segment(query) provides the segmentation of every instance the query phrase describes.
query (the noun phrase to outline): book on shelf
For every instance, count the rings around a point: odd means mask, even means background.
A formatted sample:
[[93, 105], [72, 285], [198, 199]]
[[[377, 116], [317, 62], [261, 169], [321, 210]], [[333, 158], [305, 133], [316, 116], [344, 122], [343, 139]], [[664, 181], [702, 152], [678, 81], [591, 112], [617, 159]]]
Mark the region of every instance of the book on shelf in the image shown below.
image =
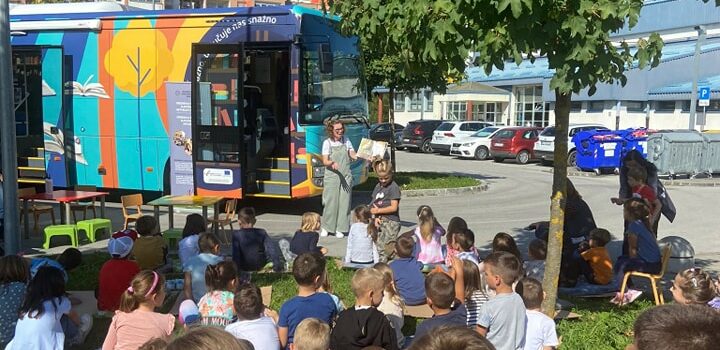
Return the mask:
[[365, 138], [364, 137], [361, 141], [357, 151], [357, 156], [364, 159], [371, 160], [378, 158], [383, 158], [387, 151], [388, 143], [384, 141], [377, 141]]
[[231, 126], [233, 125], [229, 115], [228, 110], [224, 108], [220, 108], [218, 111], [218, 125], [221, 126]]

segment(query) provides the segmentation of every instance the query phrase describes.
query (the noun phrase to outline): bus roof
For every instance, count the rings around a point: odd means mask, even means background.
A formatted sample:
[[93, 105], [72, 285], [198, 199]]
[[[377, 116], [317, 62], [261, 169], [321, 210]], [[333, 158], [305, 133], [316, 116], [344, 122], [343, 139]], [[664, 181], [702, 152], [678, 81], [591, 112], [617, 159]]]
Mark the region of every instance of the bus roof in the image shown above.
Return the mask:
[[10, 9], [10, 15], [28, 15], [51, 14], [82, 13], [91, 13], [114, 12], [127, 11], [127, 8], [117, 2], [103, 1], [101, 2], [71, 3], [58, 3], [36, 4], [19, 4]]

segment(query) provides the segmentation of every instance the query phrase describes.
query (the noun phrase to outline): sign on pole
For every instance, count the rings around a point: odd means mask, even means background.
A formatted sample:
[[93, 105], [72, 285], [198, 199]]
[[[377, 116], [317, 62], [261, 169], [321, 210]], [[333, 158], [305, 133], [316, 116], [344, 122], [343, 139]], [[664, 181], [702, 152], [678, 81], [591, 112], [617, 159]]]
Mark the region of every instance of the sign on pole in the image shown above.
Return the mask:
[[711, 92], [710, 87], [699, 87], [698, 92], [698, 105], [702, 107], [710, 106], [709, 105]]

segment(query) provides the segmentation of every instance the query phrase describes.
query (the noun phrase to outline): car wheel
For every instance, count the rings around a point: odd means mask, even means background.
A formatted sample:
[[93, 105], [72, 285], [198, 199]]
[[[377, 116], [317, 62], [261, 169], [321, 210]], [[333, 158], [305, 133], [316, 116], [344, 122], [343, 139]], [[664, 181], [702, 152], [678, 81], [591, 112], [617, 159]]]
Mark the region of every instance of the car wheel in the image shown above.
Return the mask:
[[541, 159], [541, 165], [545, 166], [549, 166], [552, 165], [552, 162], [548, 160], [544, 159]]
[[477, 148], [475, 152], [475, 159], [480, 160], [485, 160], [488, 158], [489, 154], [487, 147], [483, 146], [481, 146]]
[[433, 152], [433, 148], [432, 148], [430, 139], [426, 139], [422, 144], [421, 148], [424, 153], [431, 153]]
[[530, 158], [530, 153], [524, 149], [517, 154], [516, 159], [517, 163], [522, 164], [526, 164], [529, 162]]
[[568, 155], [567, 161], [567, 165], [570, 167], [575, 167], [577, 164], [577, 154], [576, 150], [572, 150]]
[[504, 161], [504, 158], [499, 157], [495, 157], [493, 158], [494, 162], [500, 163]]

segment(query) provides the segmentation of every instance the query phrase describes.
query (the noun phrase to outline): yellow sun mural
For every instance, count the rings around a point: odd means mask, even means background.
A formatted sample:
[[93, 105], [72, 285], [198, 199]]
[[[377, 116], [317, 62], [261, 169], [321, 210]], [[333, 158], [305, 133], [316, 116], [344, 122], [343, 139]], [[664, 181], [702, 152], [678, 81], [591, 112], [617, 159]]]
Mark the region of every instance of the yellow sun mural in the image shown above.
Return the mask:
[[167, 37], [160, 31], [145, 29], [152, 27], [150, 21], [145, 19], [130, 20], [126, 29], [117, 31], [113, 39], [111, 48], [104, 57], [105, 70], [115, 79], [115, 84], [118, 89], [126, 92], [136, 97], [141, 97], [149, 93], [157, 91], [161, 87], [173, 68], [173, 56], [168, 47]]

